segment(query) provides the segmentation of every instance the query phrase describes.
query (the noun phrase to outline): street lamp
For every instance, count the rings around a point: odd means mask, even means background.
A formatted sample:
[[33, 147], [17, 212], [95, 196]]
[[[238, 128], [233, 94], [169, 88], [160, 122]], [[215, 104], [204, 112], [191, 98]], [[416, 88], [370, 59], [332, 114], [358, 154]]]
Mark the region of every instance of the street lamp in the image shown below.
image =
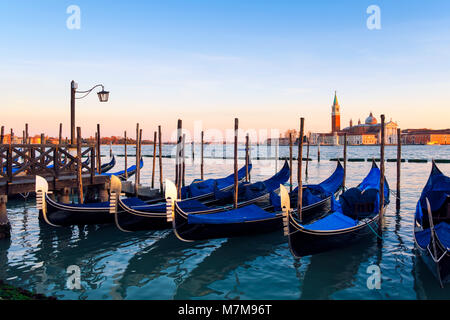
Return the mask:
[[[103, 89], [97, 93], [100, 102], [108, 102], [109, 98], [109, 92], [104, 90], [104, 86], [101, 84], [99, 84], [86, 91], [77, 91], [78, 87], [78, 84], [74, 81], [72, 79], [71, 86], [71, 145], [75, 145], [75, 100], [78, 99], [82, 99], [89, 95], [95, 88], [101, 87]], [[82, 94], [82, 96], [76, 98], [76, 94]]]

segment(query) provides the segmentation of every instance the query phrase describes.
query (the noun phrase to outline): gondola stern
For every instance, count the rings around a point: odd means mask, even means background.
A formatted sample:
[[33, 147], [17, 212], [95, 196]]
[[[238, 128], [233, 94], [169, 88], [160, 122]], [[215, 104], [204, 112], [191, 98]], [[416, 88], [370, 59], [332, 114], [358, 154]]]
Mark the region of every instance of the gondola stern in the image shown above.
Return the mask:
[[166, 179], [165, 197], [166, 201], [166, 212], [167, 222], [173, 222], [174, 218], [175, 204], [176, 199], [177, 201], [177, 188], [175, 184], [170, 180]]
[[117, 213], [117, 209], [118, 203], [121, 193], [122, 187], [122, 183], [120, 179], [116, 176], [112, 175], [110, 178], [110, 204], [109, 209], [110, 207], [109, 213], [113, 214]]
[[45, 178], [44, 178], [40, 176], [36, 176], [35, 181], [36, 202], [36, 206], [38, 210], [42, 211], [43, 214], [46, 215], [47, 208], [46, 201], [46, 196], [48, 193], [49, 188], [48, 183]]
[[281, 205], [282, 213], [283, 219], [282, 217], [283, 223], [283, 230], [284, 236], [288, 236], [289, 234], [289, 226], [288, 228], [289, 220], [289, 215], [291, 211], [290, 200], [289, 192], [288, 191], [284, 185], [280, 184], [280, 189]]

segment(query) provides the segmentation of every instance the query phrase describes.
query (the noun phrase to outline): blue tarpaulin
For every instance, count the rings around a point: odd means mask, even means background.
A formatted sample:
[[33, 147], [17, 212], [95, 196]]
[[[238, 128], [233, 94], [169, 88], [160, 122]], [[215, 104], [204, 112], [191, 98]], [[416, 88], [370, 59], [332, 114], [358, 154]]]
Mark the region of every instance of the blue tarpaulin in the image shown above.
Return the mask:
[[427, 209], [426, 199], [429, 200], [432, 211], [436, 211], [440, 209], [450, 195], [450, 177], [445, 176], [437, 167], [434, 163], [433, 166], [432, 171], [426, 185], [423, 190], [419, 201], [417, 206], [416, 213], [416, 219], [422, 224], [423, 213]]
[[[441, 243], [448, 249], [450, 249], [450, 224], [443, 222], [435, 226], [435, 231], [438, 238]], [[422, 248], [426, 248], [429, 244], [431, 239], [430, 240], [431, 234], [430, 229], [425, 229], [425, 230], [418, 232], [417, 231], [415, 235], [418, 243]]]

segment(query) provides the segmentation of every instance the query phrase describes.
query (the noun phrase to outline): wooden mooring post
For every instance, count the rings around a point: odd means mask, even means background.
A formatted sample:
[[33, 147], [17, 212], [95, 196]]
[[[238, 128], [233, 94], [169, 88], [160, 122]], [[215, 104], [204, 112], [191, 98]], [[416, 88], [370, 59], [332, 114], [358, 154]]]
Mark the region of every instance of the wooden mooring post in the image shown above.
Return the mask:
[[97, 173], [100, 174], [101, 172], [101, 137], [100, 128], [100, 124], [97, 124], [97, 144], [96, 142], [97, 148], [97, 153], [96, 151], [97, 157]]
[[307, 155], [306, 160], [305, 177], [307, 181], [308, 178], [308, 171], [309, 163], [310, 147], [310, 135], [309, 133], [307, 140]]
[[223, 141], [223, 159], [226, 159], [227, 157], [226, 153], [227, 143], [225, 139]]
[[186, 136], [187, 135], [183, 134], [182, 139], [182, 185], [184, 188], [185, 184], [185, 160], [186, 156], [185, 151], [185, 142]]
[[152, 179], [151, 188], [154, 189], [155, 176], [156, 162], [156, 158], [157, 140], [157, 133], [155, 130], [154, 134], [153, 145], [154, 145], [153, 156], [152, 174]]
[[124, 164], [125, 180], [128, 180], [128, 174], [127, 170], [128, 164], [127, 144], [128, 144], [127, 139], [127, 131], [124, 131], [124, 157], [125, 155]]
[[298, 194], [297, 209], [299, 221], [302, 222], [302, 204], [303, 192], [302, 173], [303, 151], [304, 128], [304, 118], [300, 118], [300, 131], [298, 149], [298, 172], [297, 176], [298, 184]]
[[201, 170], [201, 180], [204, 180], [204, 131], [202, 131], [201, 134], [201, 166], [200, 164]]
[[318, 145], [318, 150], [317, 154], [318, 162], [320, 162], [321, 158], [320, 150], [321, 140], [320, 142], [320, 137], [318, 137], [318, 142], [317, 147]]
[[176, 179], [177, 195], [177, 199], [181, 199], [181, 172], [182, 170], [181, 159], [182, 137], [182, 121], [183, 120], [179, 119], [177, 125], [177, 138], [176, 153], [177, 151], [176, 160]]
[[[62, 131], [63, 125], [61, 122], [59, 125], [59, 144], [61, 147], [62, 143]], [[27, 134], [28, 136], [28, 133]]]
[[275, 163], [275, 175], [278, 171], [278, 152], [279, 138], [277, 138], [275, 143], [275, 157], [274, 155]]
[[84, 202], [83, 190], [82, 171], [82, 162], [81, 158], [82, 154], [81, 149], [81, 145], [82, 141], [81, 140], [81, 128], [77, 126], [77, 171], [78, 191], [78, 198], [79, 204], [83, 204]]
[[26, 123], [25, 126], [25, 137], [23, 143], [23, 144], [27, 144], [28, 142], [29, 134], [28, 127], [28, 123]]
[[384, 192], [385, 180], [385, 116], [383, 113], [381, 116], [381, 126], [380, 157], [380, 204], [378, 230], [379, 235], [378, 240], [379, 244], [382, 240], [383, 227], [384, 215], [384, 208], [385, 196]]
[[[43, 155], [45, 152], [45, 148], [44, 146], [46, 142], [45, 139], [45, 135], [42, 133], [41, 132], [40, 141], [42, 146], [40, 150], [40, 154]], [[44, 167], [45, 163], [45, 157], [42, 157], [41, 159], [41, 163]]]
[[138, 185], [140, 185], [141, 179], [141, 170], [140, 161], [142, 157], [142, 141], [143, 129], [140, 129], [139, 132], [139, 160], [136, 165], [136, 173], [138, 176]]
[[160, 192], [163, 193], [163, 174], [162, 155], [162, 133], [161, 126], [158, 126], [159, 145], [159, 159], [160, 177]]
[[0, 195], [0, 239], [10, 238], [11, 234], [11, 227], [7, 214], [7, 203], [8, 197], [5, 195]]
[[136, 126], [136, 150], [135, 154], [136, 164], [135, 183], [135, 193], [136, 197], [138, 195], [139, 183], [138, 168], [140, 160], [139, 157], [139, 138], [140, 134], [139, 127], [139, 123], [137, 123]]
[[249, 172], [249, 136], [247, 133], [246, 138], [245, 154], [245, 158], [246, 176], [246, 182], [248, 182], [250, 181]]
[[238, 118], [235, 118], [234, 133], [234, 195], [233, 200], [234, 208], [237, 209], [238, 201], [238, 136], [239, 122]]
[[290, 180], [289, 178], [290, 184], [290, 192], [292, 192], [293, 188], [293, 166], [292, 168], [293, 162], [293, 143], [292, 134], [293, 133], [289, 132], [289, 157], [290, 175]]
[[400, 212], [401, 204], [401, 177], [401, 173], [402, 147], [401, 134], [401, 130], [399, 127], [397, 130], [397, 181], [396, 202], [396, 212], [398, 213]]

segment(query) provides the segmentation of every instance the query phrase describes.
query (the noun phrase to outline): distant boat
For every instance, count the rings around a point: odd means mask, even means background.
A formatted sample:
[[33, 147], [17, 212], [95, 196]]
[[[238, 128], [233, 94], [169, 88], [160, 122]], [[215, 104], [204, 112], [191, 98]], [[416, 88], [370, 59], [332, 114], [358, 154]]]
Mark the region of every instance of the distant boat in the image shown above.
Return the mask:
[[440, 145], [438, 142], [434, 141], [429, 141], [431, 142], [427, 142], [427, 145]]

